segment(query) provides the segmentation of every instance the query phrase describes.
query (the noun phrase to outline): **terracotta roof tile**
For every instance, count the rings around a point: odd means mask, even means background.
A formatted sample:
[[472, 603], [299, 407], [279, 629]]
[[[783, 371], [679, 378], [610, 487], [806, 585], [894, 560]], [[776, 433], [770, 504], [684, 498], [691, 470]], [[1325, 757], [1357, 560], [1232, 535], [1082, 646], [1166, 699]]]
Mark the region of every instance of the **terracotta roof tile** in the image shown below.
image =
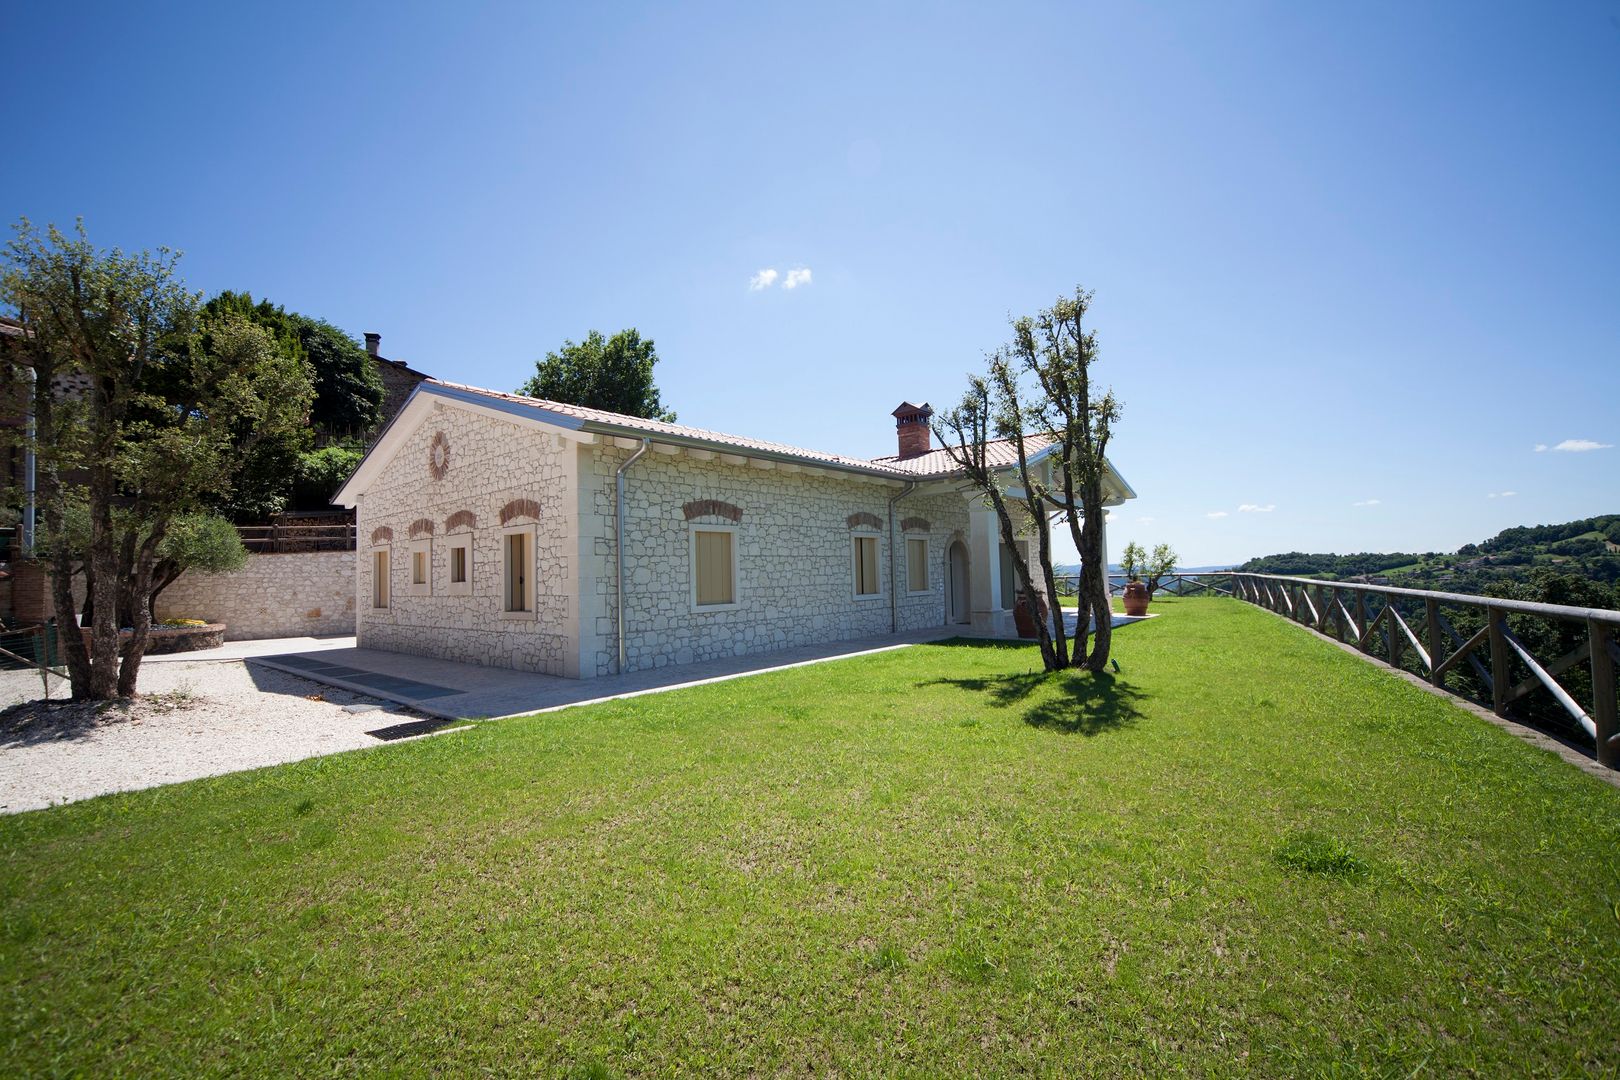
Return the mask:
[[700, 441], [744, 451], [762, 452], [832, 465], [864, 469], [880, 474], [905, 475], [912, 471], [889, 464], [683, 425], [653, 420], [565, 403], [516, 395], [430, 378], [427, 383], [481, 395], [533, 408], [536, 412], [556, 414], [587, 422], [655, 435], [663, 435]]

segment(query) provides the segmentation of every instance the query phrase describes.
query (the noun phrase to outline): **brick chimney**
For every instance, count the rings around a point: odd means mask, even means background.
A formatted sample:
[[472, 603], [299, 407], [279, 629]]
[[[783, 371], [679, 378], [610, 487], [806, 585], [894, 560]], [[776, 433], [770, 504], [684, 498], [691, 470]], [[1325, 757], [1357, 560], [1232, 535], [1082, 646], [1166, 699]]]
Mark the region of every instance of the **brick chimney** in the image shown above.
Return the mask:
[[364, 334], [366, 352], [373, 357], [379, 356], [380, 342], [380, 333], [372, 332], [368, 332]]
[[891, 414], [896, 418], [898, 442], [898, 458], [907, 459], [929, 453], [931, 449], [931, 438], [930, 421], [933, 411], [928, 403], [916, 404], [904, 402]]

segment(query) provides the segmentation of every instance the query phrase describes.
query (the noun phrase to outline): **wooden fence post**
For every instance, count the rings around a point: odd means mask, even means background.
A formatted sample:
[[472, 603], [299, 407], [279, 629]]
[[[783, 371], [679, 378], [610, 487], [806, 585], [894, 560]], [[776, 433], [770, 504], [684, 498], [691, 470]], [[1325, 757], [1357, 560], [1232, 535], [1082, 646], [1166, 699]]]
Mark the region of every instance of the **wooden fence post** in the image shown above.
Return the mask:
[[1492, 683], [1493, 711], [1500, 716], [1507, 716], [1507, 697], [1510, 689], [1509, 660], [1508, 648], [1505, 637], [1506, 617], [1504, 612], [1494, 607], [1486, 607]]
[[1425, 614], [1428, 645], [1430, 656], [1430, 676], [1432, 684], [1441, 689], [1445, 689], [1445, 676], [1438, 668], [1442, 661], [1442, 632], [1439, 625], [1439, 601], [1428, 597], [1425, 601]]
[[1615, 741], [1620, 731], [1620, 724], [1617, 720], [1617, 692], [1614, 660], [1610, 650], [1615, 637], [1612, 627], [1596, 620], [1588, 620], [1594, 700], [1593, 718], [1595, 729], [1596, 753], [1598, 762], [1610, 768], [1620, 768], [1620, 742]]
[[1370, 642], [1365, 589], [1356, 589], [1355, 594], [1355, 603], [1356, 631], [1358, 639], [1357, 646], [1364, 652], [1370, 652]]
[[1399, 611], [1394, 605], [1394, 596], [1389, 594], [1386, 598], [1388, 606], [1385, 622], [1389, 637], [1388, 647], [1389, 661], [1392, 667], [1398, 669], [1402, 668], [1402, 661], [1404, 640], [1398, 626]]

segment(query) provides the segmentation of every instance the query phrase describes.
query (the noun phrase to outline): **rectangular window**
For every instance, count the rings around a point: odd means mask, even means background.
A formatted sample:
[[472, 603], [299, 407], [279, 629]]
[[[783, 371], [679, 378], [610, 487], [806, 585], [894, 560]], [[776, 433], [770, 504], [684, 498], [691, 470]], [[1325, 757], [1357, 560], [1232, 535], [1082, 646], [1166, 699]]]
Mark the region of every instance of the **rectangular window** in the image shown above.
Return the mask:
[[853, 538], [853, 561], [855, 592], [856, 597], [878, 596], [880, 592], [878, 546], [878, 536], [858, 536]]
[[504, 611], [512, 613], [525, 613], [533, 610], [532, 554], [531, 531], [526, 529], [506, 533], [504, 537], [504, 566], [503, 583]]
[[378, 609], [387, 609], [390, 605], [390, 554], [388, 549], [384, 548], [373, 551], [372, 582], [372, 607]]
[[468, 546], [464, 543], [453, 543], [449, 548], [449, 584], [453, 586], [460, 585], [465, 585], [469, 583], [468, 567]]
[[696, 529], [692, 531], [693, 549], [694, 605], [698, 607], [718, 607], [734, 605], [736, 601], [735, 533], [730, 530], [714, 530]]
[[412, 542], [410, 546], [410, 577], [409, 582], [411, 595], [431, 595], [432, 541], [425, 539]]
[[929, 545], [927, 539], [906, 539], [907, 555], [908, 588], [911, 593], [926, 593], [930, 589], [928, 555]]

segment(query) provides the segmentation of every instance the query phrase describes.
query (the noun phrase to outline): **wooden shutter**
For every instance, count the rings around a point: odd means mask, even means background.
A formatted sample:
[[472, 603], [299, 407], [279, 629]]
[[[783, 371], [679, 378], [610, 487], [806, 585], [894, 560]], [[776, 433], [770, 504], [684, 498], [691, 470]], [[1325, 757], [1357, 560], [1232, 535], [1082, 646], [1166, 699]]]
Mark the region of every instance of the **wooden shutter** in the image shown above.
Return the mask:
[[907, 543], [907, 555], [909, 590], [913, 592], [921, 592], [929, 589], [928, 546], [927, 540], [909, 539]]
[[694, 536], [696, 547], [696, 601], [699, 606], [733, 604], [735, 600], [733, 585], [734, 570], [733, 534], [727, 531], [695, 531]]

